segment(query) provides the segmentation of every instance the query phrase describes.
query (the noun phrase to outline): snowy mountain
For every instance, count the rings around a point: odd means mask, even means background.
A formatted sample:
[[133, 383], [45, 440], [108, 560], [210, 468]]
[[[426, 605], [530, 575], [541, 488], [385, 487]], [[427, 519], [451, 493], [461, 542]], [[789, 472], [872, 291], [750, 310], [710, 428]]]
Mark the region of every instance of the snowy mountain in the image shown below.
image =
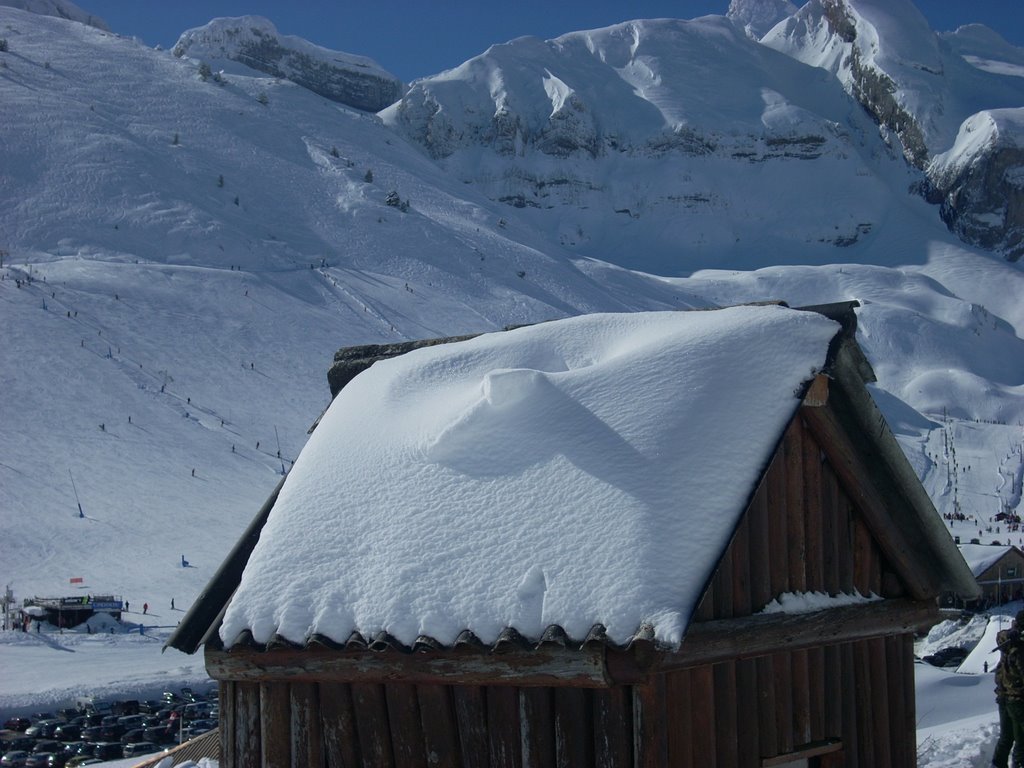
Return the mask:
[[221, 60], [238, 62], [254, 70], [288, 80], [326, 98], [361, 110], [375, 112], [398, 100], [403, 88], [402, 82], [368, 58], [328, 50], [297, 37], [280, 35], [272, 23], [261, 17], [247, 17], [215, 19], [202, 28], [185, 31], [173, 49], [173, 54], [178, 57], [184, 56], [216, 63]]
[[[697, 268], [721, 265], [751, 267], [776, 262], [821, 264], [844, 260], [890, 262], [883, 221], [897, 212], [911, 219], [936, 215], [904, 192], [921, 178], [884, 144], [875, 125], [829, 76], [753, 41], [723, 16], [690, 21], [637, 21], [599, 30], [569, 34], [548, 42], [524, 37], [495, 47], [455, 69], [414, 83], [401, 101], [380, 113], [383, 119], [466, 185], [516, 209], [539, 231], [573, 252], [660, 274], [686, 274]], [[830, 204], [807, 206], [809, 198]]]
[[[927, 175], [961, 193], [943, 208], [910, 191], [927, 187], [926, 171], [908, 164], [895, 132], [878, 126], [825, 63], [796, 60], [811, 35], [832, 35], [825, 21], [811, 15], [781, 21], [763, 45], [723, 16], [689, 21], [639, 21], [543, 41], [527, 38], [496, 45], [456, 69], [413, 83], [398, 101], [376, 115], [320, 95], [302, 83], [308, 63], [291, 52], [360, 72], [359, 56], [317, 52], [258, 23], [250, 36], [236, 20], [220, 20], [185, 36], [180, 57], [66, 18], [0, 6], [0, 101], [0, 319], [0, 562], [17, 597], [67, 592], [69, 577], [84, 577], [84, 589], [124, 595], [134, 605], [190, 604], [299, 451], [329, 397], [325, 372], [341, 346], [482, 331], [589, 312], [703, 307], [774, 298], [796, 305], [858, 299], [859, 339], [880, 378], [874, 393], [940, 511], [976, 514], [979, 525], [1004, 508], [1020, 510], [1024, 432], [1024, 275], [1020, 264], [964, 242], [946, 226], [955, 211], [982, 211], [986, 194], [1018, 206], [1020, 50], [976, 45], [977, 29], [929, 40], [908, 4], [891, 4], [883, 22], [876, 5], [850, 0], [830, 5], [856, 11], [855, 38], [910, 41], [899, 58], [945, 74], [907, 67], [907, 79], [880, 53], [870, 64], [892, 77], [906, 114], [929, 114], [923, 84], [933, 83], [946, 112], [917, 122], [926, 138]], [[253, 41], [269, 41], [271, 74], [239, 54]], [[1008, 232], [1012, 214], [978, 213], [973, 224]]]
[[83, 10], [67, 0], [3, 0], [0, 5], [16, 8], [37, 14], [70, 20], [86, 24], [105, 31], [110, 31], [109, 27], [104, 20]]
[[[899, 143], [905, 156], [917, 167], [929, 171], [926, 195], [932, 202], [943, 202], [943, 217], [963, 239], [1016, 260], [1024, 253], [1024, 214], [1020, 202], [1024, 164], [1014, 146], [1024, 142], [1019, 117], [1004, 121], [1002, 142], [972, 142], [972, 155], [959, 165], [970, 165], [970, 171], [956, 176], [945, 172], [952, 160], [930, 164], [937, 154], [955, 152], [964, 143], [957, 137], [971, 130], [982, 110], [1024, 110], [1024, 70], [1020, 68], [1021, 52], [981, 25], [942, 38], [935, 34], [910, 0], [812, 0], [765, 35], [760, 42], [798, 60], [833, 73], [846, 89]], [[978, 188], [1006, 174], [1009, 186], [994, 194], [978, 194]]]
[[752, 38], [759, 39], [779, 22], [797, 13], [799, 7], [786, 0], [731, 0], [726, 15]]

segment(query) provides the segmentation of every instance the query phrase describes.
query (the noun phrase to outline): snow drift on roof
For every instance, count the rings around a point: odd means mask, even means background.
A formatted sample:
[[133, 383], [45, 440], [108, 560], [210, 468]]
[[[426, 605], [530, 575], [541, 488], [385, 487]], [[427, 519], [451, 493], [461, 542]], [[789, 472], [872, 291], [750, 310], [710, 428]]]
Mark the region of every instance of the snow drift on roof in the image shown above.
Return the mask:
[[220, 635], [228, 646], [247, 628], [261, 644], [278, 635], [299, 644], [318, 634], [343, 643], [354, 630], [369, 638], [383, 630], [410, 646], [422, 634], [449, 645], [467, 628], [488, 644], [508, 625], [532, 639], [554, 624], [581, 640], [595, 623], [605, 625], [610, 641], [623, 644], [646, 622], [660, 643], [678, 645], [702, 590], [797, 403], [798, 390], [823, 364], [837, 324], [819, 315], [772, 306], [701, 312], [660, 312], [582, 316], [418, 350], [374, 365], [340, 392], [291, 471], [226, 613]]
[[978, 577], [1012, 549], [1009, 545], [960, 544], [959, 549], [974, 576]]

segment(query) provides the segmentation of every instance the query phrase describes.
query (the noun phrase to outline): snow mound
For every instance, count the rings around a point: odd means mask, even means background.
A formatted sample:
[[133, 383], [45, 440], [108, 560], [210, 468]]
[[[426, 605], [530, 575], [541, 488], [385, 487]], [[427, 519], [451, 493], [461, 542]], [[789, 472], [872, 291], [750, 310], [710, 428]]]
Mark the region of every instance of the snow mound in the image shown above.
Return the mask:
[[671, 646], [681, 642], [688, 618], [786, 422], [798, 405], [798, 388], [823, 364], [836, 324], [818, 315], [771, 306], [705, 311], [582, 316], [422, 349], [374, 365], [340, 392], [297, 462], [283, 489], [224, 618], [221, 635], [228, 646], [247, 628], [261, 644], [278, 635], [301, 644], [317, 633], [343, 643], [354, 630], [370, 638], [383, 630], [407, 645], [423, 634], [450, 645], [465, 628], [490, 644], [507, 625], [534, 639], [552, 624], [581, 640], [595, 623], [604, 625], [612, 642], [625, 642], [644, 624], [652, 624], [656, 639]]

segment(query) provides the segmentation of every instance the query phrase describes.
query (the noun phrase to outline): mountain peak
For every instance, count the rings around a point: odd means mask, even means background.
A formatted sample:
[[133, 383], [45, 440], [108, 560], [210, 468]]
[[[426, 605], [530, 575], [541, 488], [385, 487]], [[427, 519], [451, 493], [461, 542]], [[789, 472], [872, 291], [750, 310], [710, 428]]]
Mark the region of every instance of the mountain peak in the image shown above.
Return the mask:
[[726, 16], [743, 29], [752, 38], [759, 39], [778, 23], [798, 12], [798, 7], [788, 0], [731, 0]]
[[45, 16], [60, 18], [81, 23], [109, 32], [110, 28], [104, 20], [83, 10], [68, 0], [0, 0], [0, 6], [6, 6]]
[[297, 36], [282, 35], [268, 19], [258, 16], [216, 18], [201, 27], [188, 30], [181, 35], [173, 50], [174, 56], [201, 59], [223, 59], [235, 61], [257, 71], [288, 80], [328, 99], [365, 111], [376, 112], [397, 100], [404, 89], [402, 82], [369, 58], [324, 48]]

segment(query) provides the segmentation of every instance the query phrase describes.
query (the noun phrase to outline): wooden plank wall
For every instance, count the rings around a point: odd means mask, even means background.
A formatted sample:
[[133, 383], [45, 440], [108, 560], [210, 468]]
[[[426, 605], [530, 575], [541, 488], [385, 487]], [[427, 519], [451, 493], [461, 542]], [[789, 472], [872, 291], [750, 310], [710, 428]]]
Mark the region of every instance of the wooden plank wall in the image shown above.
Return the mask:
[[[352, 683], [221, 683], [222, 749], [226, 765], [251, 767], [412, 768], [585, 768], [758, 768], [762, 759], [792, 753], [807, 745], [836, 739], [853, 746], [842, 751], [843, 768], [908, 768], [915, 764], [915, 723], [911, 637], [905, 636], [828, 646], [820, 652], [835, 667], [826, 674], [789, 677], [778, 672], [800, 665], [801, 653], [781, 651], [768, 657], [715, 664], [653, 676], [647, 684], [608, 689], [532, 688]], [[809, 701], [821, 702], [817, 716], [801, 709]]]
[[[782, 593], [815, 591], [832, 594], [853, 592], [898, 598], [904, 590], [823, 450], [798, 415], [789, 426], [698, 608], [696, 622], [752, 615]], [[738, 723], [751, 722], [758, 712], [756, 734], [762, 758], [788, 753], [801, 745], [827, 738], [842, 738], [849, 743], [859, 743], [855, 712], [876, 712], [873, 721], [858, 724], [866, 735], [866, 753], [846, 755], [846, 766], [913, 765], [913, 732], [905, 726], [906, 707], [912, 707], [912, 690], [905, 689], [907, 675], [912, 689], [912, 670], [903, 669], [913, 657], [907, 646], [911, 638], [881, 640], [780, 653], [737, 664], [715, 665], [712, 687], [717, 701], [724, 695], [736, 697]], [[903, 727], [890, 734], [889, 714], [902, 718]], [[755, 734], [741, 735], [742, 743], [753, 743]], [[738, 765], [754, 764], [741, 755]], [[735, 765], [730, 755], [720, 765]], [[888, 680], [889, 688], [871, 683]], [[717, 719], [716, 726], [730, 722]]]
[[[386, 768], [503, 768], [601, 766], [608, 768], [755, 768], [763, 758], [791, 753], [805, 745], [839, 738], [847, 748], [821, 763], [849, 768], [903, 768], [915, 765], [912, 639], [908, 636], [863, 641], [716, 664], [654, 676], [647, 684], [609, 689], [539, 688], [353, 683], [221, 683], [223, 764], [249, 767]], [[812, 591], [873, 593], [896, 598], [901, 586], [818, 444], [797, 417], [787, 431], [699, 607], [695, 621], [746, 616], [759, 611], [780, 593]]]
[[724, 556], [694, 617], [699, 621], [747, 616], [759, 611], [780, 593], [816, 591], [834, 594], [854, 591], [898, 598], [902, 592], [899, 581], [818, 444], [797, 417], [789, 427]]
[[[845, 747], [834, 763], [845, 768], [910, 768], [916, 764], [916, 743], [913, 704], [912, 636], [903, 636], [828, 646], [820, 651], [834, 667], [829, 676], [786, 677], [774, 672], [798, 665], [799, 653], [783, 652], [753, 660], [741, 660], [668, 673], [658, 685], [634, 686], [639, 719], [666, 722], [668, 729], [663, 763], [654, 760], [636, 765], [657, 765], [675, 768], [757, 768], [763, 759], [795, 752], [808, 745], [839, 740]], [[799, 710], [805, 701], [821, 701], [821, 710], [814, 715]], [[687, 714], [685, 702], [693, 703]]]
[[[251, 767], [386, 768], [525, 768], [529, 766], [666, 766], [669, 732], [663, 722], [649, 717], [669, 710], [681, 727], [672, 731], [674, 741], [687, 732], [692, 711], [687, 700], [666, 697], [666, 677], [659, 677], [659, 684], [635, 690], [626, 685], [611, 689], [542, 688], [346, 683], [271, 682], [259, 683], [221, 682], [222, 750], [226, 765]], [[635, 745], [634, 728], [643, 733], [646, 744], [664, 743], [652, 749]], [[634, 713], [636, 696], [648, 701], [642, 717]]]

